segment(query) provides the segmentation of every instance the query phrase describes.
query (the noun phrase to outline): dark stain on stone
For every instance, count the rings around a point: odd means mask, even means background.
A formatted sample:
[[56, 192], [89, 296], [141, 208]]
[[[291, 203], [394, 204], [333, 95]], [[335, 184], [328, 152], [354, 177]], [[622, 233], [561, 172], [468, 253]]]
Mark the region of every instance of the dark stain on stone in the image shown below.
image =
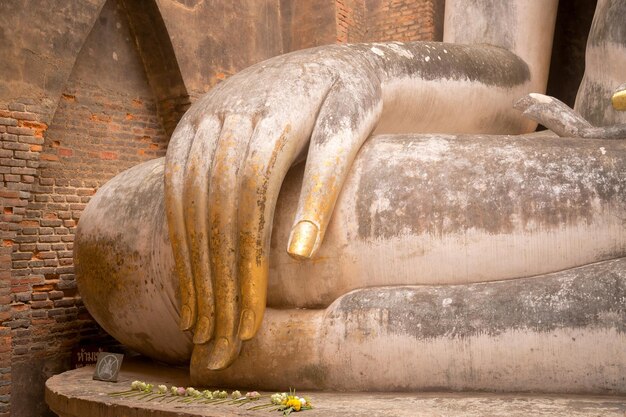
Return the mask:
[[592, 25], [589, 37], [589, 44], [595, 46], [600, 46], [607, 42], [614, 43], [621, 46], [626, 49], [626, 3], [622, 0], [608, 0], [606, 1], [599, 1]]
[[[362, 167], [369, 167], [374, 173], [362, 175], [358, 188], [356, 209], [360, 239], [390, 238], [408, 233], [441, 236], [476, 229], [491, 234], [507, 234], [516, 231], [550, 230], [569, 225], [592, 221], [598, 203], [614, 207], [616, 212], [623, 211], [626, 206], [626, 146], [603, 142], [606, 154], [602, 155], [596, 141], [571, 139], [480, 136], [395, 135], [378, 137], [374, 146], [364, 147], [357, 162]], [[385, 144], [385, 152], [391, 155], [387, 158], [380, 158], [380, 145]], [[394, 158], [393, 154], [407, 156], [402, 158]]]
[[611, 97], [613, 93], [609, 86], [593, 81], [586, 77], [581, 84], [577, 97], [576, 110], [588, 121], [595, 126], [611, 126], [622, 122], [620, 113], [611, 106]]
[[[163, 193], [163, 165], [151, 161], [134, 167], [118, 175], [119, 179], [112, 183], [108, 183], [101, 189], [100, 193], [106, 192], [110, 195], [123, 195], [127, 198], [116, 198], [114, 199], [102, 198], [97, 199], [98, 210], [107, 210], [110, 204], [114, 205], [115, 211], [132, 212], [134, 217], [142, 217], [151, 218], [154, 214], [154, 206], [146, 203], [152, 200], [155, 193]], [[141, 186], [137, 186], [137, 179], [148, 165], [153, 165], [157, 175], [144, 175]], [[133, 224], [124, 225], [133, 228]], [[127, 230], [128, 233], [132, 233], [132, 230]]]
[[[124, 329], [118, 329], [118, 321], [113, 318], [121, 311], [128, 311], [134, 297], [132, 292], [142, 292], [142, 285], [140, 281], [133, 283], [124, 282], [131, 278], [141, 266], [141, 258], [138, 253], [120, 243], [121, 239], [101, 239], [91, 240], [83, 239], [78, 234], [75, 249], [75, 266], [78, 288], [85, 305], [101, 326], [111, 334], [117, 334]], [[105, 311], [109, 314], [101, 314]]]
[[541, 333], [566, 328], [574, 329], [583, 328], [613, 329], [621, 333], [626, 332], [626, 257], [551, 274], [545, 277], [465, 285], [367, 288], [348, 293], [331, 311], [329, 319], [349, 324], [347, 331], [358, 331], [367, 336], [369, 322], [350, 325], [350, 318], [367, 311], [369, 318], [378, 311], [383, 318], [382, 323], [388, 333], [409, 335], [419, 340], [442, 337], [451, 338], [461, 338], [480, 335], [496, 336], [506, 331], [517, 330]]
[[[375, 44], [374, 46], [393, 58], [380, 57], [374, 58], [384, 74], [391, 80], [408, 76], [417, 77], [428, 81], [447, 80], [479, 82], [485, 85], [508, 88], [520, 85], [530, 80], [530, 71], [528, 66], [523, 60], [507, 50], [499, 47], [487, 45], [467, 45], [433, 42], [421, 42], [417, 43], [406, 43], [398, 46], [412, 54], [413, 58], [397, 59], [397, 52], [393, 49], [399, 47], [382, 44]], [[371, 49], [372, 45], [368, 44], [352, 45], [363, 53], [375, 56]], [[425, 61], [428, 55], [429, 60]]]
[[299, 376], [295, 379], [300, 380], [304, 380], [311, 381], [311, 385], [321, 387], [326, 386], [326, 382], [328, 371], [325, 366], [319, 365], [306, 365], [299, 370]]

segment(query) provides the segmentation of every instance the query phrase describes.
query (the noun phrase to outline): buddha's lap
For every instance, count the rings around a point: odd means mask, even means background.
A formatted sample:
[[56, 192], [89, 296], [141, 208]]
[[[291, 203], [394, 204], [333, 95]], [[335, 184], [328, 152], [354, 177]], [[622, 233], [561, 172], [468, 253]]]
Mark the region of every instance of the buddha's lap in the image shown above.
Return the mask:
[[[290, 259], [284, 252], [303, 168], [294, 167], [283, 186], [275, 214], [268, 305], [279, 307], [324, 307], [343, 294], [355, 288], [378, 285], [455, 284], [535, 275], [626, 255], [626, 235], [623, 224], [626, 205], [624, 200], [626, 147], [616, 142], [572, 141], [544, 138], [417, 136], [379, 136], [363, 147], [335, 210], [335, 215], [318, 258], [305, 263]], [[183, 360], [189, 356], [190, 338], [178, 330], [179, 308], [173, 259], [167, 235], [162, 194], [162, 160], [154, 160], [125, 172], [104, 186], [81, 218], [77, 242], [77, 277], [84, 302], [99, 323], [119, 340], [150, 355], [171, 360]]]

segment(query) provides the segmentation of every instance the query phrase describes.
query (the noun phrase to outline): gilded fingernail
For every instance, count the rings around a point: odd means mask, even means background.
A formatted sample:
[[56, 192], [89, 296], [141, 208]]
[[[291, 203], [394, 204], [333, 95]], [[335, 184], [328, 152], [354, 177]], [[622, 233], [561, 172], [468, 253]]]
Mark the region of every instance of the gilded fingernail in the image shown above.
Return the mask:
[[193, 321], [192, 312], [188, 305], [183, 305], [181, 309], [180, 328], [180, 329], [184, 331], [188, 330], [192, 327]]
[[252, 310], [246, 309], [242, 313], [240, 322], [239, 333], [239, 338], [242, 340], [247, 340], [251, 339], [254, 335], [255, 325], [255, 314]]
[[206, 317], [201, 317], [198, 321], [194, 334], [193, 343], [196, 344], [202, 344], [208, 342], [210, 339], [212, 331], [211, 320]]
[[210, 358], [207, 365], [209, 369], [214, 370], [219, 370], [225, 368], [229, 364], [230, 356], [230, 344], [227, 338], [222, 337], [216, 341], [213, 349], [211, 353]]
[[617, 110], [624, 111], [626, 111], [626, 89], [624, 90], [618, 91], [613, 94], [612, 99], [612, 103], [613, 107]]
[[318, 235], [318, 229], [316, 225], [308, 221], [301, 221], [292, 229], [288, 246], [288, 254], [297, 259], [307, 259], [311, 257]]

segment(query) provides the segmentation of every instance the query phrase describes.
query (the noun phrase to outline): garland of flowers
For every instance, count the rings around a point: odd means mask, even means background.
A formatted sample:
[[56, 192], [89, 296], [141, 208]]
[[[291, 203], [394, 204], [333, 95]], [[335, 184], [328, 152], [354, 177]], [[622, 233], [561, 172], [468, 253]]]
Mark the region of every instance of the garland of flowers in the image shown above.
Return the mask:
[[[244, 395], [238, 390], [232, 391], [229, 395], [227, 391], [219, 390], [212, 391], [208, 390], [200, 391], [192, 387], [181, 387], [161, 385], [156, 386], [152, 384], [137, 380], [132, 382], [129, 390], [111, 393], [109, 395], [114, 397], [131, 398], [148, 402], [153, 401], [169, 403], [176, 402], [199, 404], [215, 404], [230, 405], [239, 407], [253, 405], [246, 410], [254, 410], [267, 409], [281, 412], [286, 416], [292, 413], [313, 409], [312, 405], [308, 397], [300, 397], [295, 395], [295, 390], [288, 393], [275, 393], [271, 395], [262, 395], [256, 391], [248, 392]], [[264, 399], [270, 401], [264, 403]]]

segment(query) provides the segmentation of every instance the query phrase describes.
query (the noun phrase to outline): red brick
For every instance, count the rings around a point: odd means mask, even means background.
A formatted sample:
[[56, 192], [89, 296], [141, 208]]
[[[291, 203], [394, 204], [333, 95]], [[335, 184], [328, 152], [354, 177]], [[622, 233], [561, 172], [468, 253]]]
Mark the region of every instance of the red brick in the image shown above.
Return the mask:
[[14, 190], [9, 190], [0, 188], [0, 197], [7, 198], [19, 198], [19, 192], [18, 192]]
[[50, 308], [54, 305], [52, 300], [43, 300], [41, 301], [31, 301], [30, 306], [31, 304], [31, 308], [36, 309], [46, 308]]
[[41, 160], [48, 161], [58, 161], [59, 159], [60, 158], [56, 155], [46, 154], [42, 154], [40, 157]]
[[32, 136], [35, 134], [35, 130], [26, 127], [8, 126], [7, 131], [8, 132], [12, 134], [21, 135]]
[[23, 111], [15, 111], [11, 112], [11, 117], [22, 120], [36, 121], [38, 117], [37, 114], [29, 112]]
[[105, 160], [117, 160], [118, 158], [118, 154], [115, 152], [104, 151], [100, 153], [100, 159]]
[[57, 300], [63, 298], [65, 294], [63, 291], [59, 291], [55, 290], [56, 291], [51, 291], [47, 294], [50, 300]]
[[48, 292], [54, 290], [54, 283], [47, 283], [43, 285], [34, 285], [31, 289], [35, 292]]
[[74, 153], [72, 149], [64, 148], [59, 148], [58, 151], [58, 155], [64, 157], [69, 157], [73, 156]]

